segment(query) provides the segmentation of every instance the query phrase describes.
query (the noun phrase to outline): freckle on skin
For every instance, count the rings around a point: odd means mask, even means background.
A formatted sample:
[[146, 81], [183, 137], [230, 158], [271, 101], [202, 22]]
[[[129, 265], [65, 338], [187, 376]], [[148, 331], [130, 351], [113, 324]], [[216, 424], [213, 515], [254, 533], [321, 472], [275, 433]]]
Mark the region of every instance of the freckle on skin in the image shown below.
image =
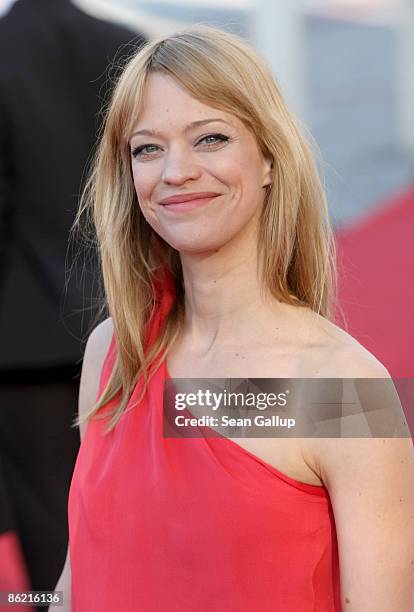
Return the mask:
[[350, 599], [346, 597], [345, 599], [345, 603], [348, 603], [346, 604], [350, 603]]

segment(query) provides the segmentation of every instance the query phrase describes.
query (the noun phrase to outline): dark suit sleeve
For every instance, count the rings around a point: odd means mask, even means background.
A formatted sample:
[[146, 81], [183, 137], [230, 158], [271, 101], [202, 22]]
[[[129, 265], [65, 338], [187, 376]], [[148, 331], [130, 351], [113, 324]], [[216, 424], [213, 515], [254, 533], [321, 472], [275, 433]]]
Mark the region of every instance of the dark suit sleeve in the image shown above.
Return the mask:
[[1, 288], [3, 273], [2, 267], [6, 254], [8, 230], [12, 212], [11, 192], [12, 170], [12, 163], [11, 159], [12, 151], [11, 147], [10, 128], [3, 93], [0, 87], [0, 288]]

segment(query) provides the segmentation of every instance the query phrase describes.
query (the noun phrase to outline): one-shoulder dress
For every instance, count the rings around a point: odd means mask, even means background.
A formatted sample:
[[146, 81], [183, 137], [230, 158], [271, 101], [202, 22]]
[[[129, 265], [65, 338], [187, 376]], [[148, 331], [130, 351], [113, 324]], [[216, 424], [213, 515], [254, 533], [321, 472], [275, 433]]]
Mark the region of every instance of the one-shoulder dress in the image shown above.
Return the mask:
[[[163, 436], [163, 387], [169, 375], [164, 359], [150, 380], [148, 391], [143, 400], [124, 413], [113, 431], [104, 436], [105, 419], [89, 421], [81, 444], [72, 479], [68, 504], [72, 612], [339, 612], [341, 608], [337, 539], [331, 503], [326, 488], [308, 484], [291, 478], [226, 437], [169, 438]], [[158, 303], [149, 326], [149, 342], [156, 338], [176, 296], [171, 274], [168, 270], [159, 275], [156, 285]], [[116, 354], [116, 340], [113, 335], [102, 369], [98, 397], [107, 383]], [[133, 405], [138, 389], [138, 382], [128, 404]], [[108, 410], [115, 398], [101, 409]]]

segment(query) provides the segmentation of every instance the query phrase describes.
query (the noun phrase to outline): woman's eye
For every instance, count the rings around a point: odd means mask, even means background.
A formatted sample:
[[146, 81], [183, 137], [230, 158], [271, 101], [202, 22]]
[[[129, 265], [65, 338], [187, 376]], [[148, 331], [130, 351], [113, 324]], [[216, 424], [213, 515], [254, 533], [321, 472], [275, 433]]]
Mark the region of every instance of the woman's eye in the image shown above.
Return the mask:
[[217, 141], [226, 142], [230, 139], [226, 136], [222, 134], [211, 134], [204, 137], [199, 141], [198, 142], [200, 143], [209, 139], [213, 139], [216, 141], [214, 142], [209, 142], [206, 144], [216, 144]]
[[143, 145], [133, 148], [131, 151], [133, 157], [138, 157], [143, 152], [147, 153], [145, 154], [149, 154], [152, 152], [150, 151], [144, 151], [148, 148], [153, 147], [157, 147], [157, 145], [151, 144], [145, 144], [147, 145]]
[[[151, 156], [154, 150], [148, 150], [152, 148], [158, 149], [158, 145], [152, 144], [144, 144], [131, 149], [131, 153], [134, 158], [139, 158]], [[222, 134], [209, 134], [199, 140], [196, 144], [200, 144], [204, 142], [209, 146], [214, 145], [220, 142], [227, 142], [230, 138]], [[213, 139], [213, 141], [210, 140]]]

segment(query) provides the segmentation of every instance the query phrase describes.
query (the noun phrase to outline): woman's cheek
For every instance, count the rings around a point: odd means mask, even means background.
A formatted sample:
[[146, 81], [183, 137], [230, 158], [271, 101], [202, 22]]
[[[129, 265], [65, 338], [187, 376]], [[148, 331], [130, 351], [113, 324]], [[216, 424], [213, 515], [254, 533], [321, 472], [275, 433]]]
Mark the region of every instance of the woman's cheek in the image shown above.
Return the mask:
[[140, 203], [140, 208], [143, 215], [147, 222], [151, 224], [152, 225], [154, 225], [155, 218], [155, 214], [154, 213], [148, 205], [145, 205], [145, 200], [140, 200], [138, 197], [138, 200]]

